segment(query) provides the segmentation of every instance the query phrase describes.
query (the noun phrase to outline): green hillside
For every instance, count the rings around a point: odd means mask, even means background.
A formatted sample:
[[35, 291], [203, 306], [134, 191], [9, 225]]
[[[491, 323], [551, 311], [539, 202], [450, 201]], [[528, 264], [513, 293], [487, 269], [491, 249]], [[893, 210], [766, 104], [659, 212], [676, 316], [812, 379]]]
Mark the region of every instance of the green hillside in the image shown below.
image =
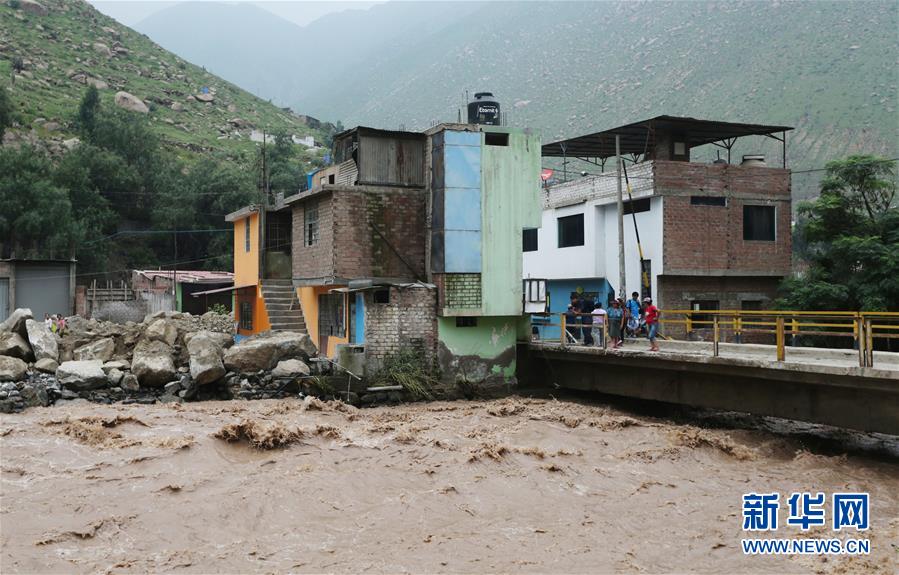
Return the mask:
[[[200, 151], [213, 151], [231, 154], [256, 149], [248, 137], [253, 129], [315, 137], [318, 142], [327, 136], [320, 131], [311, 129], [293, 114], [256, 97], [161, 48], [146, 37], [105, 16], [82, 0], [40, 0], [46, 14], [25, 0], [2, 0], [0, 7], [0, 83], [9, 89], [18, 126], [7, 137], [11, 139], [43, 139], [52, 145], [72, 136], [72, 116], [88, 84], [99, 86], [103, 103], [113, 105], [115, 94], [123, 90], [141, 99], [149, 109], [148, 116], [153, 130], [168, 145], [184, 155]], [[212, 98], [210, 102], [199, 101], [205, 87]]]
[[[455, 119], [463, 89], [493, 91], [502, 101], [513, 125], [537, 127], [548, 141], [665, 114], [796, 126], [789, 136], [788, 162], [795, 169], [820, 167], [828, 160], [861, 151], [896, 157], [899, 153], [897, 89], [899, 77], [899, 5], [895, 2], [750, 2], [578, 2], [487, 3], [475, 12], [403, 49], [375, 54], [298, 104], [311, 113], [340, 118], [345, 124], [366, 123], [387, 126], [427, 127], [435, 120]], [[756, 142], [745, 153], [761, 148], [779, 161], [779, 148]], [[803, 196], [813, 192], [798, 179]]]

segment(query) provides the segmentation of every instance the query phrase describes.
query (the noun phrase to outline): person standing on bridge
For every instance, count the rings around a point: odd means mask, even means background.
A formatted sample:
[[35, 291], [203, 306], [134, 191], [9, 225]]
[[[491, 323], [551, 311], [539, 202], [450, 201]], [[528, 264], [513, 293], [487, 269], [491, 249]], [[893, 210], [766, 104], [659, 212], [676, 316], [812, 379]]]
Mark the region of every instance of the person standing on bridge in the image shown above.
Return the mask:
[[626, 320], [627, 324], [627, 330], [632, 337], [636, 338], [638, 332], [640, 327], [641, 306], [638, 292], [633, 292], [631, 299], [627, 300], [626, 305], [627, 316]]
[[624, 311], [622, 307], [620, 298], [612, 301], [612, 306], [608, 312], [608, 329], [610, 338], [614, 348], [620, 348], [622, 343], [622, 334], [624, 327]]
[[591, 313], [592, 318], [592, 340], [597, 347], [605, 347], [604, 336], [604, 324], [607, 313], [602, 307], [601, 303], [596, 303]]
[[645, 307], [644, 309], [645, 319], [648, 331], [648, 336], [651, 344], [650, 351], [659, 351], [659, 350], [656, 340], [658, 333], [660, 311], [654, 306], [650, 297], [644, 298]]

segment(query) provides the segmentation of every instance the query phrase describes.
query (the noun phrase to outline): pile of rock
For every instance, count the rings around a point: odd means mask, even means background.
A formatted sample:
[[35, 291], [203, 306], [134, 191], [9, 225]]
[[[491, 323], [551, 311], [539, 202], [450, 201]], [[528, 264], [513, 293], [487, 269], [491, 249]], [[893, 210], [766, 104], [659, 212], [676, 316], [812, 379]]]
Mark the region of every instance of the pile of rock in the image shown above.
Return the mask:
[[309, 375], [308, 359], [316, 355], [316, 349], [307, 334], [288, 332], [263, 334], [235, 344], [230, 317], [212, 313], [196, 316], [181, 313], [161, 312], [148, 316], [140, 323], [118, 324], [75, 317], [68, 318], [66, 331], [61, 338], [32, 318], [31, 310], [17, 309], [0, 327], [0, 412], [16, 411], [32, 405], [47, 405], [56, 401], [81, 399], [105, 403], [118, 401], [146, 403], [211, 399], [276, 397], [297, 391], [301, 380]]

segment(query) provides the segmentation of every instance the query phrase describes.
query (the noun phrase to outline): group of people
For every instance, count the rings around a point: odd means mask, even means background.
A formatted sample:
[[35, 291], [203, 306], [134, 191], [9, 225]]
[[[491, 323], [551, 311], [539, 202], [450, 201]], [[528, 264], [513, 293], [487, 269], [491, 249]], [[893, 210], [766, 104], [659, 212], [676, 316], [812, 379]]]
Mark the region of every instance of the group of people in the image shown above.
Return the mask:
[[50, 331], [61, 336], [65, 332], [66, 326], [66, 318], [61, 314], [55, 314], [51, 315], [45, 313], [45, 327]]
[[657, 342], [660, 312], [649, 297], [643, 298], [642, 303], [638, 292], [633, 292], [631, 298], [625, 302], [622, 298], [613, 299], [608, 310], [603, 309], [602, 304], [588, 299], [582, 299], [576, 294], [571, 296], [571, 302], [566, 313], [566, 331], [572, 340], [581, 341], [585, 345], [594, 345], [605, 348], [604, 338], [607, 331], [603, 327], [607, 325], [608, 336], [613, 348], [620, 348], [626, 337], [636, 338], [644, 331], [651, 344], [650, 351], [659, 351]]

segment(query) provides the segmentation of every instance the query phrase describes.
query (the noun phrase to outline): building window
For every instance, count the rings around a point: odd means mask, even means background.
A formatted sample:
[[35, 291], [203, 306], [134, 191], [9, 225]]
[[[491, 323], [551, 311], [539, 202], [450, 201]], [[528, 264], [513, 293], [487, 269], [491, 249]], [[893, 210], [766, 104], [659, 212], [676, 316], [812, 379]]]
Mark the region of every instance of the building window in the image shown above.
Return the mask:
[[477, 317], [456, 317], [456, 327], [477, 327]]
[[720, 309], [718, 300], [693, 300], [691, 303], [691, 308], [694, 312], [691, 317], [693, 329], [711, 329], [713, 326], [713, 314], [708, 314], [694, 313], [698, 311], [716, 311]]
[[344, 293], [319, 294], [319, 332], [320, 336], [332, 336], [341, 338], [346, 337], [346, 299]]
[[245, 238], [245, 251], [250, 253], [251, 247], [251, 230], [250, 219], [249, 217], [244, 220]]
[[373, 296], [373, 300], [375, 304], [390, 304], [390, 293], [389, 289], [380, 289], [374, 291]]
[[690, 200], [690, 204], [696, 206], [721, 206], [723, 207], [727, 205], [727, 201], [726, 197], [720, 196], [691, 196]]
[[577, 214], [570, 216], [562, 217], [558, 218], [558, 247], [561, 248], [584, 245], [584, 214]]
[[319, 239], [319, 211], [317, 202], [310, 202], [305, 206], [304, 213], [304, 246], [312, 246], [318, 243]]
[[628, 215], [635, 213], [650, 212], [651, 204], [650, 198], [637, 199], [639, 200], [625, 201], [623, 204], [623, 214]]
[[489, 146], [508, 146], [509, 138], [509, 133], [501, 133], [485, 132], [485, 144]]
[[527, 252], [538, 251], [538, 231], [535, 227], [531, 229], [523, 229], [523, 251]]
[[252, 303], [244, 301], [240, 303], [239, 314], [239, 324], [241, 329], [248, 330], [253, 330], [252, 311]]
[[775, 241], [775, 206], [767, 206], [745, 205], [743, 208], [743, 239], [751, 241]]

